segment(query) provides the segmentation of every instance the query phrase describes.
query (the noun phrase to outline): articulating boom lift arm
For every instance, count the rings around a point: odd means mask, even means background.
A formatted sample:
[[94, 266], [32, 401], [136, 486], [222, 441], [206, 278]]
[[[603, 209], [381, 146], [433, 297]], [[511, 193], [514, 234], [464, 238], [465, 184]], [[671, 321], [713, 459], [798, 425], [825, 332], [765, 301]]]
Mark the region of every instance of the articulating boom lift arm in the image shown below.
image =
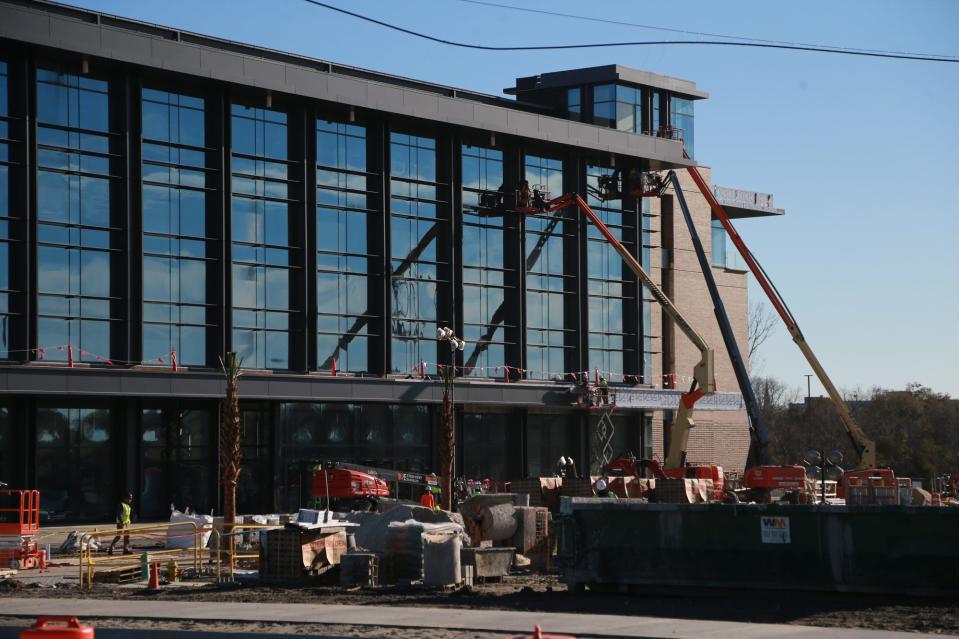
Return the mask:
[[625, 263], [636, 275], [674, 322], [700, 351], [701, 359], [694, 369], [693, 382], [689, 391], [682, 394], [680, 404], [670, 427], [670, 438], [664, 468], [677, 468], [684, 465], [690, 429], [695, 426], [692, 416], [693, 405], [704, 395], [715, 392], [714, 375], [714, 353], [703, 338], [695, 331], [678, 309], [646, 272], [641, 265], [612, 233], [578, 193], [571, 193], [543, 203], [542, 208], [536, 207], [518, 209], [524, 213], [546, 212], [551, 213], [569, 206], [576, 206], [597, 229], [622, 258]]
[[665, 181], [671, 183], [682, 212], [688, 230], [714, 307], [714, 312], [739, 386], [745, 402], [750, 425], [750, 432], [753, 445], [752, 452], [755, 457], [747, 466], [764, 465], [770, 463], [768, 446], [769, 442], [768, 432], [752, 387], [748, 373], [721, 297], [708, 259], [690, 213], [676, 173], [670, 170]]
[[860, 463], [863, 468], [874, 468], [876, 464], [875, 444], [863, 431], [852, 416], [848, 407], [810, 347], [782, 297], [732, 225], [727, 215], [698, 171], [697, 167], [687, 167], [688, 172], [720, 221], [734, 244], [785, 324], [793, 340], [798, 346], [827, 392], [860, 458]]

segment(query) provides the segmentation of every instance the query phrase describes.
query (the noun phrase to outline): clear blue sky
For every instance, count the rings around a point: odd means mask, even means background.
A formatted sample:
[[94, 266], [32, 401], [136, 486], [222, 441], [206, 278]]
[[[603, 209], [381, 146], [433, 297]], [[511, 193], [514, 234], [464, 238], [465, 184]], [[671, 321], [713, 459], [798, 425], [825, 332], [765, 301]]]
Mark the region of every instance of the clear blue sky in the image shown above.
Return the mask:
[[[840, 389], [898, 388], [915, 381], [959, 398], [959, 122], [959, 64], [912, 62], [751, 49], [678, 46], [539, 52], [488, 52], [465, 50], [421, 41], [295, 0], [140, 0], [82, 0], [74, 4], [124, 16], [366, 68], [496, 94], [518, 77], [560, 69], [617, 63], [696, 81], [711, 97], [696, 104], [696, 157], [713, 168], [715, 183], [773, 193], [786, 217], [740, 222], [738, 228], [786, 298], [810, 342]], [[688, 0], [680, 4], [626, 0], [602, 2], [498, 0], [506, 4], [697, 31], [843, 46], [959, 55], [959, 1], [791, 2]], [[412, 0], [404, 2], [328, 0], [333, 4], [444, 38], [496, 45], [565, 43], [672, 38], [676, 34], [528, 14], [448, 0]], [[783, 328], [762, 347], [759, 370], [805, 391], [805, 374], [811, 371]], [[814, 381], [813, 395], [823, 392]]]

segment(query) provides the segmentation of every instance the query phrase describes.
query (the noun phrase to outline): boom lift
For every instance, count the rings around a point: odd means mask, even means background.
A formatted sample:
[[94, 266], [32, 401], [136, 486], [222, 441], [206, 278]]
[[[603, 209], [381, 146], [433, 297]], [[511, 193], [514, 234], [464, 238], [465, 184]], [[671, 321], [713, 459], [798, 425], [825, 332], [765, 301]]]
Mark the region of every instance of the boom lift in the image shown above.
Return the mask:
[[[636, 275], [673, 321], [699, 350], [701, 359], [694, 367], [693, 378], [689, 391], [683, 393], [674, 418], [669, 428], [670, 440], [663, 471], [669, 476], [684, 477], [689, 432], [695, 425], [692, 414], [695, 403], [705, 395], [715, 392], [714, 373], [714, 353], [705, 340], [697, 333], [678, 309], [646, 272], [641, 265], [612, 233], [578, 193], [571, 193], [546, 201], [544, 194], [534, 190], [532, 200], [520, 193], [517, 194], [516, 213], [552, 213], [574, 205], [604, 237]], [[720, 469], [719, 483], [723, 482]]]
[[772, 491], [779, 490], [791, 496], [804, 492], [809, 488], [805, 467], [798, 465], [786, 466], [770, 465], [768, 432], [744, 362], [734, 334], [701, 240], [693, 222], [678, 177], [674, 171], [670, 171], [665, 179], [672, 187], [678, 201], [700, 265], [714, 308], [714, 312], [744, 400], [750, 425], [751, 444], [744, 481], [745, 487], [749, 489], [751, 499], [764, 502], [769, 501]]
[[687, 170], [700, 191], [709, 203], [714, 214], [719, 220], [761, 287], [782, 319], [793, 340], [803, 354], [827, 392], [856, 452], [860, 459], [860, 468], [845, 473], [837, 491], [840, 497], [844, 496], [845, 478], [855, 476], [889, 475], [891, 471], [876, 468], [875, 442], [867, 436], [852, 416], [846, 404], [806, 340], [795, 319], [782, 297], [756, 259], [752, 254], [732, 225], [727, 214], [717, 200], [696, 167], [690, 166]]
[[377, 510], [381, 500], [391, 496], [389, 483], [397, 484], [404, 483], [432, 487], [439, 486], [437, 476], [389, 469], [377, 468], [337, 461], [314, 464], [310, 496], [334, 508], [357, 510]]

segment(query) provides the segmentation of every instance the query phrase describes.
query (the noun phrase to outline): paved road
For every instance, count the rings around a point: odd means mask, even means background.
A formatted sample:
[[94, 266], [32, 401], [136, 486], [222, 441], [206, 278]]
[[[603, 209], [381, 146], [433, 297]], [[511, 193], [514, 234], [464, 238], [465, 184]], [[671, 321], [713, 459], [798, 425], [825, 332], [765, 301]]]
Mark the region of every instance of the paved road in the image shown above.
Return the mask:
[[460, 609], [418, 607], [303, 604], [137, 601], [1, 598], [0, 615], [77, 615], [89, 617], [120, 617], [148, 619], [183, 619], [229, 621], [269, 621], [314, 624], [311, 629], [316, 632], [324, 632], [321, 623], [410, 628], [442, 628], [479, 631], [527, 633], [539, 622], [546, 632], [607, 637], [658, 638], [764, 639], [770, 637], [788, 637], [792, 639], [822, 639], [834, 637], [845, 639], [916, 639], [916, 633], [892, 632], [858, 629], [835, 629], [804, 626], [608, 615]]

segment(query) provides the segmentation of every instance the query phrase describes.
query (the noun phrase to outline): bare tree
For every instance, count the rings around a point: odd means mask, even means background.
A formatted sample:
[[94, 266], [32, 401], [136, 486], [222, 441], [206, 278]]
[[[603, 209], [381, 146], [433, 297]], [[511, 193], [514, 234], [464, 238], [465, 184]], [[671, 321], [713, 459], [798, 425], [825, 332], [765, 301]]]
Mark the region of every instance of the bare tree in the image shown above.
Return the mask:
[[[219, 456], [220, 474], [223, 491], [224, 534], [228, 534], [232, 532], [237, 512], [236, 494], [237, 484], [241, 469], [242, 456], [241, 437], [241, 420], [239, 408], [238, 379], [241, 374], [241, 358], [234, 352], [228, 352], [225, 358], [221, 358], [221, 366], [226, 382], [225, 395], [222, 406], [219, 433]], [[229, 551], [230, 563], [233, 564], [235, 552], [235, 536], [229, 535], [227, 547]]]
[[748, 318], [748, 356], [751, 361], [760, 347], [771, 335], [776, 322], [776, 316], [772, 309], [761, 301], [757, 300], [749, 303]]

